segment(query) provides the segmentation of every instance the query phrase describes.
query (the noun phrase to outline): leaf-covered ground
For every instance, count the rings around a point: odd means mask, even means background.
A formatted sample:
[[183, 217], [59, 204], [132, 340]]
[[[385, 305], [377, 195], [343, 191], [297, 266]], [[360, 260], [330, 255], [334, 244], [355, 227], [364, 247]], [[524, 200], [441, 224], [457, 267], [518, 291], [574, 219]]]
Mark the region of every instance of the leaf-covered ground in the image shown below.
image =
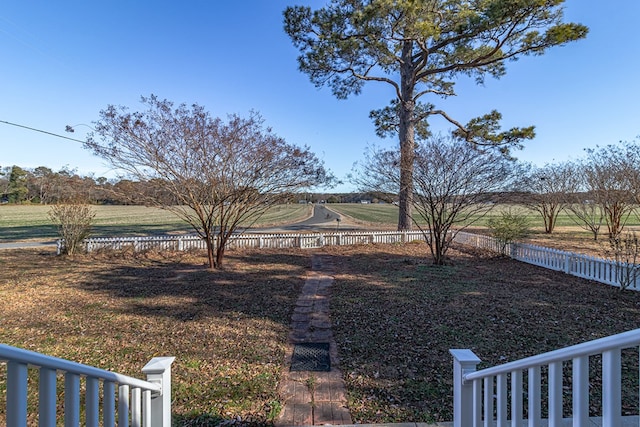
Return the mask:
[[[204, 254], [102, 254], [66, 259], [38, 250], [0, 251], [0, 342], [140, 377], [142, 366], [153, 356], [173, 355], [174, 414], [179, 425], [203, 426], [224, 423], [271, 424], [283, 404], [276, 391], [283, 374], [291, 312], [311, 264], [311, 250], [229, 251], [225, 270], [213, 272], [204, 269]], [[318, 250], [333, 256], [336, 280], [332, 288], [331, 314], [353, 419], [359, 423], [376, 422], [452, 420], [451, 348], [471, 348], [488, 366], [591, 339], [640, 327], [640, 293], [627, 292], [480, 252], [453, 250], [449, 266], [432, 267], [425, 244], [335, 247]], [[637, 393], [637, 352], [633, 364], [624, 365], [631, 385], [624, 388]], [[0, 409], [5, 400], [4, 368], [0, 367]]]
[[[332, 291], [332, 319], [343, 371], [347, 385], [350, 409], [353, 419], [361, 423], [413, 421], [447, 421], [452, 419], [452, 360], [448, 350], [452, 348], [471, 348], [483, 361], [482, 368], [640, 327], [640, 293], [628, 292], [488, 254], [469, 250], [451, 252], [451, 265], [435, 268], [425, 256], [428, 247], [422, 244], [330, 248], [337, 266], [336, 283]], [[629, 382], [625, 387], [630, 402], [624, 413], [637, 413], [637, 351], [631, 366], [627, 365]], [[595, 359], [592, 364], [593, 376], [599, 376]], [[596, 399], [592, 404], [595, 411], [599, 405]]]
[[[276, 416], [281, 406], [277, 390], [282, 373], [291, 312], [310, 263], [308, 254], [284, 251], [249, 254], [229, 253], [225, 271], [208, 272], [205, 268], [202, 254], [137, 255], [77, 257], [73, 260], [56, 257], [50, 253], [27, 250], [0, 251], [0, 342], [143, 378], [141, 368], [154, 356], [176, 356], [173, 371], [174, 416], [184, 425], [214, 425], [222, 420], [267, 423]], [[5, 393], [4, 368], [0, 365], [0, 408], [4, 408]], [[4, 410], [0, 410], [0, 424], [4, 423]]]

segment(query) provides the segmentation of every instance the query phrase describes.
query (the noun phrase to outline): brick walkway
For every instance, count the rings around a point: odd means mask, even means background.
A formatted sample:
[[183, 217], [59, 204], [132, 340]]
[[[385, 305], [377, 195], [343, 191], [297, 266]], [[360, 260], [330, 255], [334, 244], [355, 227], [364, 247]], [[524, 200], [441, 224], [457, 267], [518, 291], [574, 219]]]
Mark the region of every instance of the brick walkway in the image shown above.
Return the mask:
[[[332, 266], [330, 257], [314, 255], [312, 259], [312, 270], [297, 301], [291, 324], [290, 343], [287, 359], [286, 371], [281, 386], [281, 395], [285, 401], [283, 411], [276, 423], [277, 427], [312, 425], [344, 425], [353, 424], [346, 406], [345, 387], [341, 372], [338, 368], [339, 363], [336, 344], [333, 338], [329, 313], [330, 289], [334, 279], [330, 275]], [[294, 345], [305, 342], [330, 343], [331, 372], [299, 371], [295, 372], [289, 371]]]

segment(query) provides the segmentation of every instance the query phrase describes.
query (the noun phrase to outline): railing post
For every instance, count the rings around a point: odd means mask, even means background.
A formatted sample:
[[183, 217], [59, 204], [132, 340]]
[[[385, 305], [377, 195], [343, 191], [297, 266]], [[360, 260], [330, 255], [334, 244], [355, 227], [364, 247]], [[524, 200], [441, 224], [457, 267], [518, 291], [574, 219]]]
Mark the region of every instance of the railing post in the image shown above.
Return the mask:
[[171, 365], [176, 357], [157, 357], [152, 359], [143, 367], [142, 372], [147, 375], [147, 381], [154, 383], [160, 384], [162, 391], [158, 394], [153, 393], [151, 401], [151, 424], [155, 427], [171, 427], [172, 423], [171, 410]]
[[471, 350], [465, 349], [452, 349], [448, 351], [453, 357], [453, 378], [454, 390], [453, 427], [467, 427], [472, 426], [473, 418], [473, 383], [464, 383], [464, 375], [476, 371], [476, 366], [481, 361]]

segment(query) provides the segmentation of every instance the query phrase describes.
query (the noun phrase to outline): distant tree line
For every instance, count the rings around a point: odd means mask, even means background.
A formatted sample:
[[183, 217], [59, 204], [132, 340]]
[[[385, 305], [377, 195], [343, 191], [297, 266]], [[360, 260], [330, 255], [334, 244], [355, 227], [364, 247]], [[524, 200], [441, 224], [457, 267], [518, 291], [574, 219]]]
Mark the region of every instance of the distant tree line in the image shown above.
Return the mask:
[[3, 203], [22, 204], [28, 203], [37, 204], [45, 204], [66, 203], [70, 201], [95, 204], [104, 203], [118, 203], [110, 189], [116, 184], [103, 177], [97, 178], [91, 176], [81, 176], [73, 170], [66, 168], [56, 171], [44, 166], [37, 167], [33, 169], [25, 168], [15, 165], [0, 167], [0, 199]]
[[[20, 204], [54, 204], [71, 202], [100, 205], [144, 205], [149, 196], [158, 197], [158, 186], [156, 181], [136, 181], [128, 179], [109, 179], [105, 177], [96, 177], [92, 175], [81, 175], [72, 169], [66, 168], [56, 171], [44, 166], [40, 166], [32, 169], [15, 166], [0, 167], [0, 199], [3, 203]], [[358, 203], [362, 202], [375, 203], [387, 201], [394, 196], [372, 191], [370, 192], [333, 193], [302, 193], [290, 196], [286, 202], [291, 203]], [[174, 204], [177, 200], [169, 193], [160, 196], [166, 204]]]
[[[153, 182], [140, 182], [127, 179], [109, 179], [92, 175], [81, 175], [72, 169], [64, 168], [58, 171], [42, 166], [32, 169], [15, 166], [0, 167], [0, 199], [3, 203], [20, 204], [46, 204], [75, 203], [103, 205], [144, 205], [144, 195], [157, 191]], [[168, 205], [175, 201], [168, 194], [165, 199]]]

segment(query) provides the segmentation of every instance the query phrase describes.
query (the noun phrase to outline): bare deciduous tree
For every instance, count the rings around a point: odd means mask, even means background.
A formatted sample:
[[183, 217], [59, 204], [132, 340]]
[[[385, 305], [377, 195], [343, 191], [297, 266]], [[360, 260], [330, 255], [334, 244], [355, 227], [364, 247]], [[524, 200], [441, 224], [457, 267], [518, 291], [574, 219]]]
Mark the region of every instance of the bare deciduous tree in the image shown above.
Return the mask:
[[582, 165], [587, 192], [593, 196], [594, 202], [602, 208], [610, 239], [615, 239], [622, 231], [628, 219], [635, 209], [637, 200], [636, 188], [634, 182], [639, 170], [640, 166], [637, 162], [637, 147], [633, 144], [616, 144], [587, 150], [587, 157]]
[[581, 162], [577, 162], [574, 167], [575, 176], [578, 181], [578, 188], [573, 198], [571, 203], [567, 205], [566, 210], [568, 211], [570, 219], [579, 226], [592, 234], [594, 241], [598, 240], [599, 234], [605, 217], [602, 205], [598, 203], [597, 196], [592, 192], [587, 184], [587, 178], [584, 166]]
[[573, 200], [574, 195], [579, 187], [579, 181], [576, 175], [576, 169], [573, 163], [565, 163], [547, 164], [542, 167], [529, 166], [529, 170], [524, 174], [518, 184], [521, 190], [527, 194], [524, 200], [526, 205], [539, 213], [543, 219], [545, 232], [551, 234], [555, 228], [558, 216]]
[[[188, 223], [207, 243], [209, 268], [221, 268], [227, 243], [236, 231], [252, 224], [270, 207], [286, 199], [291, 192], [295, 192], [332, 181], [321, 162], [307, 149], [289, 144], [263, 126], [263, 121], [257, 113], [253, 113], [246, 119], [233, 114], [227, 121], [213, 117], [197, 104], [188, 107], [183, 104], [174, 108], [173, 103], [153, 96], [141, 98], [147, 109], [142, 112], [129, 112], [128, 108], [111, 106], [100, 112], [100, 119], [95, 125], [95, 131], [89, 135], [86, 146], [111, 163], [114, 167], [155, 188], [142, 195], [147, 203], [167, 209]], [[166, 204], [168, 194], [176, 204]]]
[[[493, 208], [497, 192], [502, 191], [511, 177], [511, 163], [496, 152], [478, 150], [464, 141], [439, 136], [430, 138], [416, 149], [413, 168], [413, 206], [415, 210], [412, 220], [424, 232], [435, 264], [440, 265], [445, 263], [447, 250], [457, 233], [480, 219]], [[372, 149], [366, 156], [364, 164], [357, 168], [355, 181], [364, 191], [378, 191], [389, 194], [396, 194], [400, 183], [400, 155], [397, 150], [386, 150]]]

